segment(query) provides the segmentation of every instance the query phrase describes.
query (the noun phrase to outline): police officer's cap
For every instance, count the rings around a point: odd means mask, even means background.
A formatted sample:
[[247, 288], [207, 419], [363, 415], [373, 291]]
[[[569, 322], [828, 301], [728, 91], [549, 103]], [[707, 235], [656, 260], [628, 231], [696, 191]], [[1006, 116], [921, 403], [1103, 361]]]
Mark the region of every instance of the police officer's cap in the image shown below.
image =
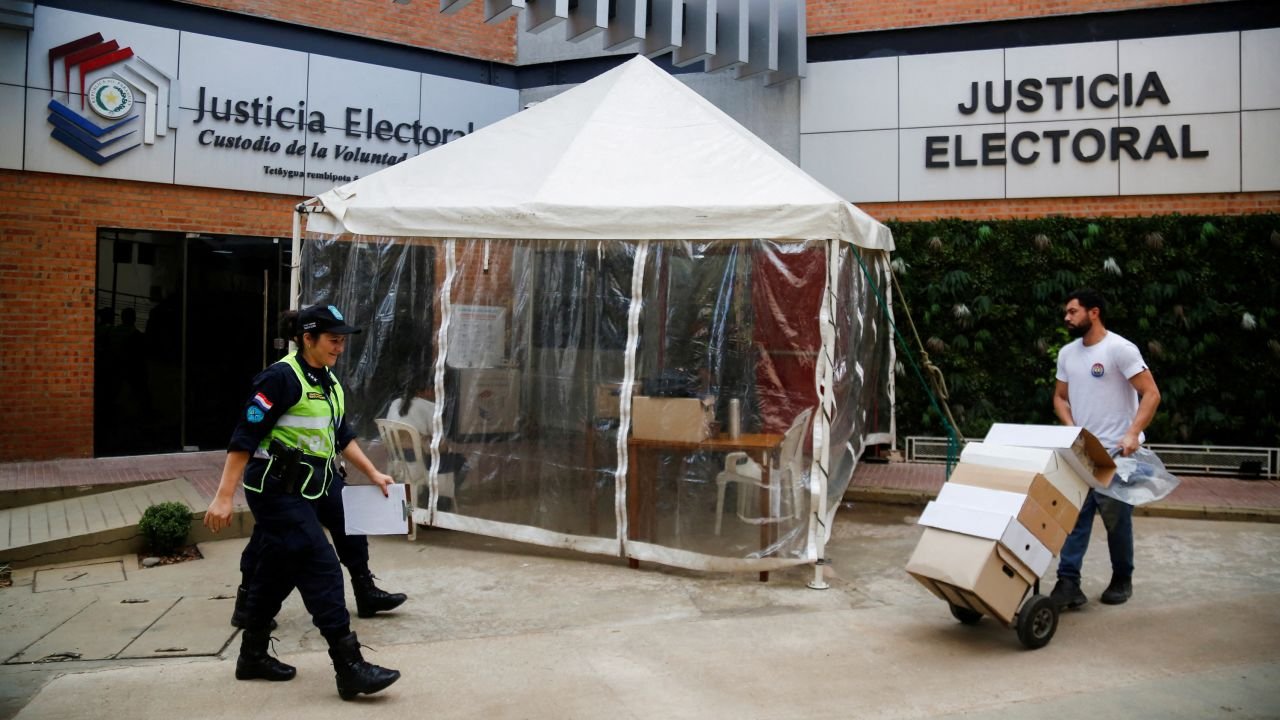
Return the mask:
[[302, 332], [307, 333], [317, 333], [326, 332], [336, 334], [359, 334], [361, 330], [347, 324], [341, 312], [333, 305], [316, 305], [304, 309], [300, 312], [299, 319]]

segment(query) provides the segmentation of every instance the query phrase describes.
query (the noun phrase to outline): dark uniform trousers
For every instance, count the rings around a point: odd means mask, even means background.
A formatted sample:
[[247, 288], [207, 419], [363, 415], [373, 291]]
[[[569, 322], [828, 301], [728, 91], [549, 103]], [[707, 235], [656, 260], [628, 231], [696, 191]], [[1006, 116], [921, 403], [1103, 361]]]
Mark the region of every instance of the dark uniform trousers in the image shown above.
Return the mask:
[[[342, 507], [341, 492], [345, 484], [340, 473], [335, 473], [332, 484], [327, 494], [311, 502], [322, 525], [328, 529], [341, 564], [346, 567], [353, 577], [369, 575], [369, 554], [367, 537], [363, 535], [348, 536], [345, 532], [345, 518]], [[250, 539], [242, 553], [240, 567], [243, 577], [252, 577], [261, 553], [261, 543], [256, 525]], [[260, 477], [266, 462], [254, 459], [247, 473], [246, 477]], [[253, 467], [259, 461], [262, 465]], [[252, 492], [246, 490], [246, 496]]]
[[[367, 537], [345, 535], [344, 524], [341, 502], [342, 479], [336, 477], [326, 496], [310, 501], [297, 494], [284, 494], [274, 479], [267, 479], [263, 492], [245, 491], [246, 499], [255, 518], [255, 528], [242, 556], [241, 570], [249, 580], [245, 609], [250, 627], [264, 630], [276, 615], [287, 596], [296, 586], [314, 623], [324, 636], [345, 635], [349, 630], [350, 618], [344, 598], [344, 582], [339, 557], [343, 558], [349, 568], [360, 568], [367, 572], [368, 558]], [[260, 477], [266, 462], [254, 459], [247, 470], [246, 477]], [[330, 526], [334, 541], [332, 547], [322, 530]]]

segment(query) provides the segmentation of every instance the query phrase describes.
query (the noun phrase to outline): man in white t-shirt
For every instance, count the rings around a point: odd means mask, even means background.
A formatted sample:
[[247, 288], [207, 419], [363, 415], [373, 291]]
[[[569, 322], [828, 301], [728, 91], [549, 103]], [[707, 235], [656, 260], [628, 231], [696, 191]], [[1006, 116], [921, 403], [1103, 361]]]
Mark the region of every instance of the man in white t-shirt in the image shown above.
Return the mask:
[[[1062, 348], [1058, 355], [1055, 392], [1053, 401], [1055, 413], [1062, 424], [1083, 427], [1096, 436], [1112, 454], [1132, 455], [1144, 440], [1143, 432], [1153, 418], [1160, 401], [1160, 392], [1136, 345], [1104, 327], [1106, 303], [1099, 293], [1088, 288], [1071, 292], [1065, 306], [1065, 326], [1075, 340]], [[1100, 599], [1105, 604], [1122, 604], [1132, 595], [1133, 550], [1132, 505], [1090, 490], [1075, 525], [1061, 551], [1057, 583], [1050, 595], [1060, 608], [1079, 608], [1088, 602], [1080, 586], [1082, 562], [1088, 546], [1095, 513], [1101, 515], [1108, 534], [1108, 545], [1112, 566], [1112, 579]]]

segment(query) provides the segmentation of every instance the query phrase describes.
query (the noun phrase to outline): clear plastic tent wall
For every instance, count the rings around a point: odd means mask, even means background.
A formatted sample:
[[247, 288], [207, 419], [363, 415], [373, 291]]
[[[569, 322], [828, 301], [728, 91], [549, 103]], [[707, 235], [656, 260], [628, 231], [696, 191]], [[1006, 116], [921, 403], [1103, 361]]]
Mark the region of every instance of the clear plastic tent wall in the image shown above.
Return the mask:
[[[833, 241], [573, 241], [392, 238], [308, 233], [301, 258], [301, 302], [336, 304], [363, 333], [352, 337], [337, 370], [347, 390], [348, 415], [378, 465], [385, 463], [375, 425], [396, 398], [427, 397], [436, 401], [430, 435], [423, 439], [427, 481], [415, 489], [415, 520], [420, 524], [695, 569], [761, 571], [816, 561], [863, 448], [893, 441], [893, 343], [880, 294], [889, 288], [887, 253]], [[649, 441], [635, 437], [639, 397], [703, 401], [711, 438], [727, 438], [734, 408], [739, 411], [741, 443]]]

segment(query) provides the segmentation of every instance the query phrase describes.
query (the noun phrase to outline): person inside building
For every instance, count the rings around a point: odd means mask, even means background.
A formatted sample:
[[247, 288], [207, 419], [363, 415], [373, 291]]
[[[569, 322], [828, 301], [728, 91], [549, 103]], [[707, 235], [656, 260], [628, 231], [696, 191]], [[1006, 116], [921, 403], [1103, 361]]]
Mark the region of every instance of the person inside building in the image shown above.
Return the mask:
[[413, 379], [406, 384], [401, 395], [391, 400], [386, 417], [388, 419], [412, 425], [423, 438], [430, 438], [432, 434], [432, 423], [435, 410], [435, 399], [432, 374], [426, 372], [415, 375]]
[[[413, 427], [421, 437], [425, 458], [405, 457], [408, 462], [421, 462], [429, 466], [431, 461], [428, 449], [433, 435], [433, 416], [436, 409], [433, 372], [429, 370], [414, 375], [405, 385], [400, 395], [392, 399], [385, 417], [390, 420], [407, 424]], [[441, 453], [439, 472], [442, 477], [449, 477], [449, 482], [438, 502], [439, 509], [448, 511], [453, 509], [454, 496], [461, 485], [465, 463], [463, 456], [453, 453]]]
[[[330, 370], [344, 351], [349, 334], [361, 332], [347, 324], [336, 306], [315, 306], [281, 317], [281, 329], [297, 343], [297, 351], [267, 368], [255, 378], [243, 412], [233, 433], [218, 489], [203, 522], [215, 534], [230, 524], [235, 485], [242, 481], [256, 529], [246, 551], [252, 561], [241, 564], [247, 580], [237, 598], [242, 604], [244, 633], [236, 670], [237, 679], [290, 680], [296, 670], [268, 654], [269, 634], [284, 599], [296, 586], [315, 624], [329, 644], [339, 695], [344, 699], [383, 690], [401, 677], [399, 672], [365, 662], [345, 604], [341, 567], [334, 549], [325, 538], [323, 527], [343, 527], [341, 496], [344, 479], [337, 455], [352, 463], [385, 492], [394, 479], [376, 469], [354, 440], [355, 434], [346, 419], [343, 388]], [[334, 533], [334, 543], [351, 555], [362, 551], [363, 567], [351, 566], [354, 586], [372, 586], [372, 576], [368, 574], [366, 538]]]
[[[1106, 300], [1093, 289], [1080, 289], [1069, 294], [1065, 307], [1065, 324], [1074, 340], [1059, 351], [1053, 405], [1058, 419], [1065, 425], [1083, 427], [1098, 438], [1112, 454], [1132, 455], [1145, 439], [1143, 433], [1155, 415], [1161, 397], [1153, 376], [1136, 345], [1105, 327]], [[1057, 582], [1050, 596], [1060, 608], [1079, 608], [1088, 602], [1081, 588], [1081, 569], [1090, 538], [1095, 514], [1101, 514], [1106, 530], [1113, 575], [1100, 600], [1105, 604], [1123, 604], [1132, 595], [1133, 551], [1133, 506], [1090, 489], [1074, 527], [1061, 550]]]

